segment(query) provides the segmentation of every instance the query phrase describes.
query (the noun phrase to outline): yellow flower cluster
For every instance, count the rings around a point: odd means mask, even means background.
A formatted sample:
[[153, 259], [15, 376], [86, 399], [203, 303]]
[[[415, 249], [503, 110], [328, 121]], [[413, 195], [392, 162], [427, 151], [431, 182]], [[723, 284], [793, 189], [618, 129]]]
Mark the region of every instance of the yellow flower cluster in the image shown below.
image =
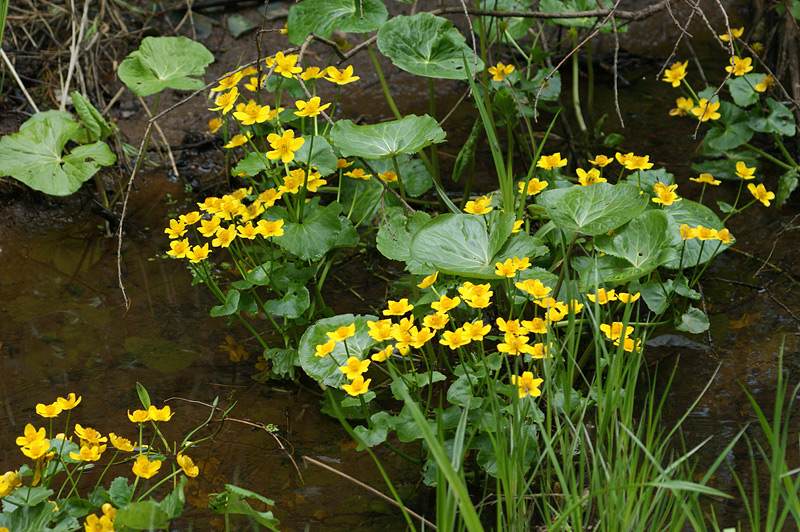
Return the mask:
[[109, 503], [104, 503], [102, 506], [102, 516], [93, 513], [88, 515], [84, 524], [85, 530], [88, 532], [114, 532], [114, 523], [116, 516], [116, 509]]
[[[198, 225], [195, 232], [203, 237], [211, 239], [211, 247], [228, 248], [237, 238], [253, 240], [258, 237], [267, 238], [283, 236], [283, 219], [272, 221], [262, 219], [254, 222], [285, 193], [296, 193], [305, 180], [305, 170], [297, 169], [284, 178], [284, 185], [277, 189], [269, 189], [263, 192], [248, 204], [242, 202], [253, 190], [242, 188], [229, 195], [225, 195], [220, 198], [210, 197], [198, 204], [200, 210], [205, 212], [194, 211], [169, 221], [169, 227], [164, 230], [172, 241], [167, 255], [176, 258], [188, 258], [193, 264], [207, 259], [210, 254], [209, 242], [192, 246], [188, 238], [181, 239], [187, 232], [190, 226]], [[326, 183], [317, 172], [312, 172], [308, 179], [307, 188], [311, 190]]]
[[697, 239], [702, 241], [709, 240], [716, 240], [728, 245], [733, 242], [734, 238], [729, 232], [727, 228], [721, 230], [717, 230], [712, 228], [707, 228], [701, 225], [693, 228], [686, 224], [682, 224], [680, 227], [680, 232], [683, 240]]
[[653, 163], [649, 163], [649, 155], [641, 156], [635, 155], [631, 152], [624, 154], [617, 152], [615, 158], [619, 164], [623, 166], [628, 170], [632, 171], [639, 170], [648, 170], [653, 167]]
[[666, 185], [660, 182], [658, 182], [653, 185], [653, 190], [657, 197], [651, 198], [653, 202], [667, 206], [682, 200], [675, 192], [677, 188], [678, 184]]

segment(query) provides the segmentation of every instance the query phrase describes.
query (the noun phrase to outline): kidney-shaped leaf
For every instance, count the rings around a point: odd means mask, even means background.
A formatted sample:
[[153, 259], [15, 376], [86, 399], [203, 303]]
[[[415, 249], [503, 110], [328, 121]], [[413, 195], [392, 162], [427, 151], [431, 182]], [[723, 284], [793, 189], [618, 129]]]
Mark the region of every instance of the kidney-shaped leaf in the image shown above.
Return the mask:
[[775, 133], [786, 136], [794, 136], [796, 129], [794, 117], [790, 110], [783, 104], [771, 98], [766, 99], [769, 110], [769, 114], [765, 117], [751, 117], [750, 122], [750, 126], [757, 131], [768, 133]]
[[634, 218], [614, 235], [602, 235], [595, 238], [594, 243], [597, 250], [607, 254], [627, 260], [633, 268], [630, 273], [639, 276], [645, 275], [660, 266], [670, 261], [678, 258], [682, 240], [680, 236], [679, 228], [667, 214], [660, 210], [647, 210]]
[[213, 62], [214, 58], [210, 51], [202, 44], [185, 37], [146, 37], [142, 42], [139, 49], [131, 53], [119, 66], [118, 73], [121, 80], [138, 96], [146, 96], [157, 93], [166, 88], [182, 90], [198, 90], [204, 87], [203, 81], [190, 76], [203, 76], [207, 65]]
[[[368, 321], [378, 321], [374, 315], [356, 316], [349, 314], [344, 314], [321, 319], [305, 331], [300, 341], [298, 350], [301, 365], [306, 374], [317, 381], [328, 386], [339, 387], [347, 382], [345, 375], [339, 369], [351, 355], [363, 360], [367, 359], [371, 348], [378, 343], [369, 336]], [[335, 331], [340, 327], [349, 326], [355, 322], [355, 335], [346, 339], [346, 347], [344, 342], [337, 342], [332, 352], [324, 357], [316, 357], [316, 346], [327, 343], [330, 339], [326, 333]]]
[[330, 138], [333, 143], [342, 153], [344, 157], [354, 156], [369, 159], [389, 158], [401, 154], [413, 154], [433, 143], [444, 142], [446, 134], [436, 120], [427, 115], [420, 116], [408, 115], [402, 119], [370, 125], [358, 126], [347, 120], [338, 120], [331, 130]]
[[743, 110], [735, 105], [725, 102], [721, 102], [720, 111], [721, 118], [715, 123], [715, 127], [709, 130], [706, 135], [705, 140], [709, 147], [715, 150], [724, 151], [736, 148], [749, 141], [753, 135], [753, 130], [748, 123], [748, 114]]
[[[678, 226], [685, 224], [693, 228], [699, 225], [708, 228], [719, 230], [724, 228], [724, 224], [711, 209], [701, 204], [685, 199], [664, 208], [664, 212], [670, 215]], [[676, 269], [693, 267], [698, 264], [705, 263], [719, 253], [731, 246], [715, 240], [701, 241], [697, 239], [684, 240], [685, 248], [681, 255], [666, 263], [666, 267]]]
[[632, 219], [646, 208], [649, 198], [647, 194], [640, 194], [638, 187], [626, 184], [597, 183], [589, 186], [563, 188], [542, 192], [538, 197], [537, 203], [545, 208], [548, 215], [555, 224], [564, 229], [594, 236], [613, 230]]
[[[475, 67], [474, 51], [465, 43], [465, 37], [446, 19], [425, 12], [410, 16], [396, 16], [384, 24], [378, 32], [377, 44], [381, 52], [392, 60], [398, 68], [419, 76], [448, 79], [466, 79], [469, 74], [467, 70]], [[484, 67], [483, 62], [478, 58], [477, 71], [482, 71]]]
[[306, 0], [292, 6], [289, 12], [287, 24], [289, 39], [293, 44], [298, 45], [302, 44], [311, 32], [328, 39], [335, 29], [345, 33], [362, 33], [376, 30], [385, 22], [388, 16], [387, 9], [380, 0]]
[[18, 133], [4, 136], [0, 141], [0, 175], [9, 175], [21, 181], [32, 188], [51, 195], [62, 196], [70, 195], [79, 189], [82, 183], [89, 179], [98, 171], [100, 166], [107, 166], [113, 164], [117, 158], [104, 142], [99, 142], [75, 148], [70, 154], [64, 155], [64, 148], [68, 140], [82, 130], [81, 126], [62, 114], [51, 114], [42, 119], [30, 120], [23, 125]]

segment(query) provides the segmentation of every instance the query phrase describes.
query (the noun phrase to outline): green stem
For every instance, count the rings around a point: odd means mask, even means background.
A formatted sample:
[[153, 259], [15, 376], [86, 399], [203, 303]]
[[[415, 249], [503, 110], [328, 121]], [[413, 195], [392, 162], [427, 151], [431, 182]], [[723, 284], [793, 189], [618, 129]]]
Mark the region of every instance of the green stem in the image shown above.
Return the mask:
[[754, 151], [775, 164], [787, 170], [791, 170], [794, 166], [791, 166], [785, 162], [780, 160], [758, 148], [749, 143], [744, 143], [744, 146], [753, 151]]
[[[572, 101], [577, 123], [584, 136], [587, 132], [587, 128], [582, 114], [580, 105], [579, 82], [579, 68], [578, 55], [577, 52], [572, 54]], [[573, 37], [573, 45], [576, 49], [578, 45], [577, 38], [577, 30]]]
[[[399, 121], [402, 117], [392, 97], [376, 55], [371, 45], [367, 47], [370, 56], [383, 91], [384, 96], [394, 115]], [[367, 39], [368, 35], [365, 35], [365, 39]]]

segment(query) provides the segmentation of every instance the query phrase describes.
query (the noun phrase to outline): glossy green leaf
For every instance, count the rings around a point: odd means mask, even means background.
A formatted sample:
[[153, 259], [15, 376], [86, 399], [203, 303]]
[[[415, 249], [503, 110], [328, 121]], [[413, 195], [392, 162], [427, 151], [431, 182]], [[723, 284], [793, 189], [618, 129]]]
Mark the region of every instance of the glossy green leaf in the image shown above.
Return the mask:
[[137, 96], [146, 96], [160, 92], [166, 88], [182, 90], [200, 90], [205, 86], [201, 78], [205, 75], [205, 67], [215, 60], [213, 56], [202, 44], [182, 36], [180, 37], [145, 37], [138, 50], [131, 52], [118, 68], [118, 76]]
[[377, 248], [385, 257], [406, 263], [406, 269], [413, 272], [421, 271], [424, 267], [420, 263], [416, 263], [412, 260], [410, 251], [411, 239], [415, 233], [432, 218], [423, 211], [416, 211], [409, 221], [401, 208], [395, 207], [387, 211], [385, 220], [381, 222], [381, 226], [376, 237]]
[[225, 300], [221, 305], [217, 305], [211, 308], [210, 313], [210, 317], [218, 317], [231, 315], [236, 313], [239, 309], [240, 297], [241, 295], [239, 291], [235, 289], [230, 289], [225, 296]]
[[[464, 37], [448, 19], [422, 12], [412, 16], [396, 16], [385, 23], [378, 32], [377, 44], [380, 51], [391, 60], [398, 68], [419, 76], [441, 79], [466, 79], [475, 67], [475, 53], [466, 43]], [[483, 62], [478, 58], [476, 70], [480, 72], [485, 68]], [[467, 68], [463, 65], [466, 57]]]
[[145, 501], [131, 503], [124, 507], [118, 509], [114, 525], [132, 530], [147, 530], [166, 529], [169, 527], [170, 519], [168, 515], [155, 500], [150, 499]]
[[290, 7], [287, 24], [289, 39], [294, 45], [301, 45], [311, 32], [325, 38], [330, 38], [335, 30], [345, 33], [363, 33], [377, 30], [387, 19], [388, 13], [383, 3], [379, 0], [305, 0]]
[[[547, 77], [553, 70], [553, 68], [541, 68], [530, 81], [521, 81], [521, 89], [527, 91], [530, 104], [535, 101], [537, 94], [540, 101], [553, 101], [557, 100], [561, 92], [562, 85], [560, 72], [556, 71], [554, 75]], [[541, 93], [538, 92], [541, 88]]]
[[268, 300], [264, 302], [264, 307], [267, 312], [273, 315], [282, 316], [291, 319], [298, 318], [309, 307], [310, 301], [310, 297], [308, 289], [304, 285], [292, 284], [281, 299]]
[[[313, 137], [313, 142], [311, 136], [304, 136], [305, 141], [299, 150], [295, 152], [295, 158], [294, 163], [305, 169], [309, 164], [313, 167], [316, 167], [318, 172], [324, 177], [334, 173], [337, 169], [337, 158], [327, 140], [321, 136], [317, 136]], [[309, 158], [309, 149], [312, 152]]]
[[91, 137], [86, 140], [91, 141], [103, 140], [111, 134], [111, 128], [96, 108], [82, 95], [78, 91], [73, 91], [70, 95], [78, 115], [85, 128], [91, 133]]
[[357, 426], [353, 428], [360, 441], [357, 450], [362, 450], [366, 447], [373, 447], [382, 443], [386, 440], [392, 421], [392, 416], [386, 412], [381, 411], [376, 413], [371, 416], [371, 429], [364, 426]]
[[266, 161], [266, 157], [264, 153], [249, 152], [244, 158], [240, 160], [233, 170], [233, 175], [245, 174], [246, 176], [255, 177], [262, 171], [268, 168]]
[[411, 259], [431, 266], [444, 273], [474, 277], [496, 279], [494, 261], [495, 254], [510, 236], [510, 228], [505, 235], [499, 234], [494, 238], [490, 235], [484, 217], [467, 214], [443, 214], [432, 219], [413, 235], [409, 246]]
[[641, 213], [612, 235], [602, 235], [595, 238], [594, 245], [598, 251], [624, 259], [630, 263], [632, 268], [629, 273], [640, 277], [669, 262], [678, 259], [682, 241], [678, 227], [672, 219], [661, 210], [648, 210]]
[[794, 115], [785, 105], [771, 98], [766, 98], [767, 105], [769, 111], [766, 117], [755, 116], [751, 116], [750, 121], [750, 126], [756, 131], [768, 133], [774, 133], [785, 136], [794, 136], [796, 131]]
[[369, 159], [377, 159], [388, 158], [402, 154], [413, 154], [433, 143], [444, 142], [446, 134], [436, 120], [427, 115], [420, 116], [408, 115], [401, 119], [369, 125], [358, 126], [347, 120], [338, 120], [331, 130], [330, 138], [333, 143], [341, 152], [344, 157], [354, 156]]
[[[684, 198], [680, 201], [664, 208], [664, 212], [670, 215], [678, 226], [686, 224], [693, 228], [699, 225], [705, 227], [719, 230], [724, 228], [724, 224], [711, 209], [703, 205]], [[723, 244], [719, 241], [713, 240], [701, 241], [695, 238], [684, 241], [685, 248], [682, 253], [682, 260], [677, 258], [668, 262], [665, 266], [674, 269], [692, 267], [706, 262], [729, 247], [731, 244]]]
[[731, 96], [736, 104], [741, 107], [747, 107], [755, 103], [759, 98], [759, 93], [755, 91], [754, 87], [762, 80], [764, 74], [752, 73], [741, 76], [731, 78], [726, 82], [730, 91]]
[[274, 517], [272, 511], [257, 511], [250, 505], [246, 499], [250, 498], [254, 499], [262, 506], [274, 506], [274, 501], [249, 490], [230, 484], [226, 484], [224, 493], [217, 494], [212, 494], [209, 502], [209, 506], [214, 513], [223, 515], [232, 514], [243, 515], [274, 532], [278, 532], [277, 525], [279, 525], [279, 520]]
[[738, 147], [747, 142], [752, 138], [754, 132], [749, 123], [749, 117], [748, 113], [736, 106], [727, 102], [721, 102], [719, 110], [720, 114], [720, 119], [713, 121], [713, 125], [706, 135], [705, 140], [710, 148], [721, 151], [731, 150]]
[[82, 130], [81, 126], [62, 114], [49, 113], [45, 118], [26, 122], [17, 134], [3, 136], [0, 140], [0, 175], [12, 176], [34, 189], [54, 196], [67, 196], [78, 190], [84, 181], [89, 179], [103, 166], [111, 165], [116, 161], [116, 157], [106, 144], [101, 142], [75, 147], [70, 154], [65, 154], [64, 150], [66, 143]]
[[649, 200], [648, 194], [639, 194], [638, 187], [626, 184], [612, 185], [608, 183], [599, 183], [590, 186], [562, 188], [544, 191], [537, 196], [537, 203], [545, 208], [548, 215], [555, 224], [564, 229], [590, 235], [598, 235], [617, 228], [629, 221], [647, 207]]
[[[298, 348], [301, 365], [306, 374], [320, 383], [337, 388], [349, 382], [339, 368], [349, 357], [354, 356], [362, 360], [368, 359], [370, 355], [370, 349], [378, 343], [369, 336], [368, 321], [376, 321], [380, 318], [371, 315], [355, 316], [351, 314], [343, 314], [328, 318], [322, 318], [304, 332]], [[336, 331], [339, 327], [348, 326], [355, 323], [355, 334], [344, 342], [338, 342], [332, 352], [324, 357], [316, 357], [316, 346], [327, 343], [330, 339], [326, 333]]]
[[792, 193], [798, 186], [798, 172], [797, 168], [792, 168], [780, 176], [776, 194], [776, 206], [780, 208]]
[[688, 332], [692, 334], [699, 334], [709, 329], [709, 322], [705, 314], [701, 310], [691, 306], [679, 319], [676, 319], [675, 328], [678, 330]]
[[270, 220], [284, 219], [284, 235], [272, 238], [280, 247], [301, 259], [316, 261], [335, 246], [341, 226], [338, 215], [341, 211], [341, 205], [335, 202], [324, 206], [319, 206], [319, 196], [316, 196], [304, 205], [304, 217], [302, 223], [293, 222], [288, 214], [283, 208], [275, 207], [268, 210], [265, 217]]

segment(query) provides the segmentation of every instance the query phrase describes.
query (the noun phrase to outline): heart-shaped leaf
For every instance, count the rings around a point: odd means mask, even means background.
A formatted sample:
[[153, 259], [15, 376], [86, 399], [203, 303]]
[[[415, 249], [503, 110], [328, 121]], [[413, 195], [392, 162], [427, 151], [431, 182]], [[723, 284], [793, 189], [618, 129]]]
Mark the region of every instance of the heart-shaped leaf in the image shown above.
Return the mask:
[[198, 90], [204, 87], [203, 81], [192, 76], [202, 77], [205, 72], [205, 67], [215, 59], [210, 51], [202, 44], [182, 36], [180, 37], [146, 37], [142, 42], [139, 49], [130, 53], [118, 68], [118, 76], [137, 96], [146, 96], [160, 92], [166, 88], [182, 90]]
[[27, 121], [16, 134], [7, 135], [0, 139], [0, 175], [9, 175], [21, 181], [32, 188], [51, 195], [60, 196], [67, 196], [78, 190], [83, 182], [91, 178], [101, 167], [114, 164], [116, 157], [104, 142], [99, 142], [77, 147], [68, 154], [64, 155], [64, 148], [67, 142], [83, 131], [82, 127], [63, 114], [48, 112], [46, 118]]
[[750, 73], [742, 76], [731, 78], [727, 82], [731, 95], [737, 106], [744, 107], [749, 106], [759, 100], [759, 93], [753, 88], [763, 79], [763, 74]]
[[707, 133], [705, 139], [709, 147], [715, 150], [724, 151], [736, 148], [749, 141], [752, 137], [754, 132], [749, 122], [749, 118], [748, 113], [736, 106], [727, 102], [721, 102], [720, 109], [720, 119], [714, 122], [715, 125]]
[[647, 207], [650, 197], [646, 194], [641, 194], [638, 187], [627, 184], [612, 185], [608, 183], [598, 183], [590, 186], [561, 188], [540, 193], [537, 202], [546, 209], [547, 214], [555, 224], [564, 229], [594, 236], [617, 228], [632, 219]]
[[790, 110], [783, 104], [771, 98], [767, 98], [766, 101], [769, 109], [769, 113], [765, 118], [753, 116], [750, 120], [750, 126], [756, 131], [768, 133], [775, 133], [786, 136], [794, 136], [796, 130], [794, 117]]
[[[355, 316], [351, 314], [343, 314], [328, 318], [319, 319], [316, 323], [306, 330], [302, 337], [298, 348], [301, 365], [306, 374], [320, 383], [338, 388], [347, 381], [345, 374], [339, 370], [339, 366], [345, 365], [347, 358], [354, 356], [362, 360], [368, 359], [370, 349], [378, 343], [369, 336], [368, 321], [378, 321], [377, 317], [369, 315], [361, 316]], [[349, 326], [355, 322], [355, 334], [344, 341], [337, 342], [332, 352], [324, 357], [316, 357], [316, 346], [324, 344], [330, 340], [326, 333], [335, 331], [340, 327]]]
[[[377, 44], [381, 52], [392, 60], [397, 67], [410, 73], [425, 77], [444, 79], [465, 79], [471, 74], [474, 67], [478, 72], [484, 69], [484, 63], [479, 59], [475, 68], [475, 53], [466, 43], [463, 35], [447, 19], [423, 12], [412, 16], [396, 16], [384, 24], [378, 32]], [[467, 66], [465, 69], [465, 57]]]
[[334, 30], [346, 33], [363, 33], [376, 30], [387, 20], [388, 13], [386, 8], [381, 0], [306, 0], [290, 7], [287, 23], [289, 39], [295, 45], [301, 45], [311, 32], [325, 38], [330, 38]]
[[334, 247], [341, 229], [341, 224], [338, 216], [341, 211], [341, 205], [335, 202], [323, 207], [319, 205], [319, 196], [316, 196], [304, 205], [304, 215], [302, 223], [293, 222], [284, 208], [274, 207], [268, 210], [264, 217], [271, 221], [282, 219], [286, 221], [283, 226], [284, 234], [279, 237], [274, 237], [275, 242], [282, 248], [303, 260], [319, 260], [327, 252]]
[[304, 285], [293, 284], [288, 289], [285, 295], [281, 299], [269, 300], [264, 302], [265, 309], [268, 313], [292, 319], [299, 317], [308, 307], [310, 303], [310, 297], [308, 289]]
[[[337, 158], [327, 140], [321, 136], [304, 136], [305, 141], [301, 147], [295, 153], [295, 158], [294, 163], [305, 169], [309, 164], [313, 167], [316, 167], [318, 172], [324, 177], [329, 175], [337, 170]], [[309, 157], [309, 150], [311, 150], [311, 154]]]
[[341, 152], [344, 157], [354, 156], [369, 159], [377, 159], [388, 158], [402, 154], [413, 154], [433, 143], [444, 142], [446, 134], [436, 120], [427, 115], [420, 116], [408, 115], [402, 119], [370, 125], [358, 126], [347, 120], [338, 120], [331, 130], [330, 138], [333, 143]]

